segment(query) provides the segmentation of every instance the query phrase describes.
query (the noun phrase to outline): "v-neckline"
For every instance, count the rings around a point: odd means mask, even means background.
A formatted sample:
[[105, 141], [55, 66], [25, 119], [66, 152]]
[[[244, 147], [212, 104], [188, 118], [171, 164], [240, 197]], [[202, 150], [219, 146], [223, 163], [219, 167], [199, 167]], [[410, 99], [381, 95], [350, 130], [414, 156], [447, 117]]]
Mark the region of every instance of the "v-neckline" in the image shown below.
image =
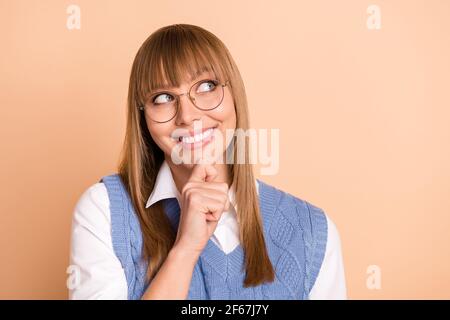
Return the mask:
[[[244, 261], [244, 251], [240, 242], [231, 252], [226, 253], [214, 243], [211, 235], [205, 247], [200, 255], [199, 260], [208, 264], [219, 274], [225, 279], [229, 276], [233, 276], [242, 272]], [[258, 179], [259, 186], [258, 199], [261, 217], [263, 221], [263, 231], [266, 243], [269, 240], [269, 228], [279, 199], [276, 200], [275, 193], [271, 192], [270, 187]], [[180, 210], [178, 201], [176, 198], [164, 199], [170, 201], [165, 203], [165, 207], [170, 209], [165, 213], [167, 213], [174, 226], [178, 227]]]

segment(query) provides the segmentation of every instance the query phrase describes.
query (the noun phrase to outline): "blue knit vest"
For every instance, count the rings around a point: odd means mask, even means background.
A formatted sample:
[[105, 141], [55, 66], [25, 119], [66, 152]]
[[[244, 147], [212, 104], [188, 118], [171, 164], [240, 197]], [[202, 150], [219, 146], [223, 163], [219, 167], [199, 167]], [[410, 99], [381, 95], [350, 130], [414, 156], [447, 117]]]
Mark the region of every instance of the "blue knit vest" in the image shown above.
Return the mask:
[[[263, 221], [263, 232], [270, 260], [275, 270], [275, 281], [267, 282], [254, 287], [244, 288], [243, 283], [245, 276], [244, 251], [240, 244], [231, 252], [226, 255], [210, 238], [196, 264], [193, 272], [187, 299], [210, 299], [223, 300], [227, 299], [246, 300], [307, 299], [318, 275], [325, 253], [327, 238], [327, 221], [324, 212], [319, 208], [288, 193], [284, 192], [257, 179], [259, 186], [259, 200], [260, 210]], [[148, 285], [145, 280], [148, 263], [142, 257], [143, 240], [140, 225], [129, 196], [118, 174], [103, 177], [100, 181], [106, 186], [110, 203], [112, 243], [114, 251], [120, 261], [125, 273], [128, 287], [128, 299], [140, 299]], [[164, 209], [175, 231], [179, 221], [180, 208], [176, 198], [162, 200]]]

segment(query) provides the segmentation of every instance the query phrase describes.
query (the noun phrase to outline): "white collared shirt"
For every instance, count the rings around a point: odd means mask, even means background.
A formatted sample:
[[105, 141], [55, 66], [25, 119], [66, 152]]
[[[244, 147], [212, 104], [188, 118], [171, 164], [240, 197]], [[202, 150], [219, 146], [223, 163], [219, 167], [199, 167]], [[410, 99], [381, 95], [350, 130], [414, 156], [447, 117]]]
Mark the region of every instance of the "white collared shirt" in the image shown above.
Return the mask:
[[[235, 202], [235, 184], [233, 183], [229, 189], [228, 196], [231, 204], [229, 210], [222, 213], [212, 237], [212, 241], [227, 254], [232, 251], [240, 243], [239, 236], [239, 230], [236, 215], [237, 206]], [[176, 186], [169, 166], [166, 161], [164, 161], [158, 173], [154, 188], [147, 201], [146, 208], [150, 207], [154, 203], [163, 199], [176, 197], [179, 203], [181, 203], [181, 196]], [[259, 189], [257, 181], [255, 181], [257, 193]]]
[[[77, 202], [73, 215], [70, 260], [70, 265], [75, 267], [79, 275], [77, 286], [69, 291], [69, 299], [127, 299], [127, 285], [125, 273], [113, 249], [111, 231], [111, 221], [109, 200], [106, 188], [103, 183], [96, 183], [87, 189]], [[340, 238], [336, 227], [332, 220], [326, 215], [328, 226], [328, 235], [325, 254], [323, 262], [309, 298], [313, 300], [322, 299], [346, 299], [346, 286], [341, 249]], [[239, 236], [239, 230], [236, 217], [237, 207], [235, 201], [235, 188], [234, 183], [229, 189], [230, 209], [223, 213], [211, 238], [213, 242], [227, 254], [232, 251], [240, 243]], [[170, 168], [165, 160], [158, 173], [154, 188], [146, 204], [146, 208], [159, 200], [176, 197], [180, 203], [180, 194], [174, 182]], [[255, 183], [258, 191], [258, 184], [255, 178]]]

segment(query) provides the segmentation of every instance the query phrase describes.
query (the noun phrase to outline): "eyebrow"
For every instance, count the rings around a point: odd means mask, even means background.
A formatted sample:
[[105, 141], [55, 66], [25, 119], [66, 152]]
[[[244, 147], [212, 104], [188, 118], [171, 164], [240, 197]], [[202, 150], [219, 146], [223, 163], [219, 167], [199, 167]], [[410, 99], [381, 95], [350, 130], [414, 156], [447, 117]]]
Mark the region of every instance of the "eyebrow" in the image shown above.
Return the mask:
[[[198, 70], [194, 73], [194, 75], [189, 78], [189, 81], [192, 82], [198, 78], [201, 75], [205, 73], [210, 71], [210, 68], [206, 67], [203, 68]], [[175, 88], [168, 85], [163, 85], [151, 91], [151, 93], [155, 93], [161, 90], [165, 90], [171, 89]]]

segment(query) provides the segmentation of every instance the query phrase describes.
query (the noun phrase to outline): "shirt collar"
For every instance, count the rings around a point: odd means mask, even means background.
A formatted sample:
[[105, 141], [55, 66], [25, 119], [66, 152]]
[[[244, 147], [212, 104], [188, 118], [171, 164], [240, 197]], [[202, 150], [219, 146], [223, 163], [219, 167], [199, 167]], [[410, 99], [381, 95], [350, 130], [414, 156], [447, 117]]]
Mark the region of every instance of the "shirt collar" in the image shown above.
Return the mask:
[[[161, 200], [169, 198], [177, 198], [178, 202], [180, 203], [181, 196], [177, 188], [173, 178], [172, 173], [168, 164], [166, 160], [164, 160], [158, 173], [156, 180], [155, 185], [148, 199], [146, 204], [146, 208]], [[228, 193], [231, 204], [236, 208], [235, 197], [235, 182], [233, 182], [230, 188]], [[256, 190], [258, 195], [258, 184], [255, 178]]]

